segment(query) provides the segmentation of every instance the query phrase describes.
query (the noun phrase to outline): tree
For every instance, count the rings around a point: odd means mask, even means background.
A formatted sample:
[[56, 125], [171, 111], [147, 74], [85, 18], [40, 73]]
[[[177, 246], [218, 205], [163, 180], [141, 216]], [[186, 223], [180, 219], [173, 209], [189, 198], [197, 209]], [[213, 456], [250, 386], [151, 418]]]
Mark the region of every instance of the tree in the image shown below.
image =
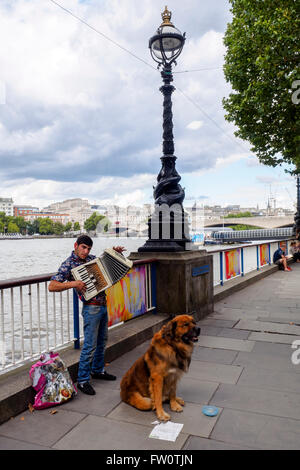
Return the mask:
[[32, 235], [36, 233], [39, 233], [39, 220], [42, 220], [40, 219], [36, 219], [31, 222], [28, 221], [27, 224], [27, 233], [30, 235]]
[[238, 231], [243, 230], [248, 230], [261, 229], [261, 227], [249, 225], [241, 224], [236, 224], [238, 225], [234, 225], [228, 226], [234, 230]]
[[299, 45], [300, 23], [296, 0], [229, 0], [231, 4], [232, 22], [228, 24], [224, 39], [227, 50], [225, 58], [224, 72], [226, 80], [231, 83], [233, 91], [227, 99], [223, 98], [223, 104], [227, 113], [224, 117], [230, 122], [234, 122], [238, 129], [234, 135], [250, 142], [252, 146], [251, 150], [255, 152], [261, 163], [274, 167], [286, 163], [292, 166], [291, 173], [300, 172], [300, 107], [297, 90], [300, 86], [299, 57]]
[[12, 221], [11, 220], [8, 224], [7, 228], [7, 232], [10, 233], [19, 233], [20, 231], [20, 230], [17, 224]]
[[53, 232], [53, 221], [48, 217], [44, 218], [38, 218], [39, 224], [39, 233], [42, 234], [52, 234]]
[[64, 225], [60, 222], [56, 222], [54, 223], [53, 224], [53, 233], [57, 235], [62, 235], [64, 233], [65, 229]]
[[23, 234], [27, 233], [26, 232], [26, 229], [27, 225], [25, 220], [24, 217], [20, 216], [16, 216], [18, 217], [14, 217], [14, 223], [18, 226], [20, 230], [19, 231]]
[[253, 217], [253, 214], [249, 211], [244, 211], [246, 212], [241, 212], [236, 214], [230, 213], [223, 218], [238, 218], [249, 217]]
[[68, 232], [72, 229], [72, 222], [67, 222], [67, 223], [64, 228], [65, 231]]
[[85, 221], [84, 226], [85, 230], [89, 231], [96, 230], [97, 225], [99, 222], [101, 220], [105, 218], [105, 216], [101, 215], [99, 215], [95, 212]]
[[76, 231], [80, 231], [80, 226], [79, 222], [74, 222], [73, 230]]

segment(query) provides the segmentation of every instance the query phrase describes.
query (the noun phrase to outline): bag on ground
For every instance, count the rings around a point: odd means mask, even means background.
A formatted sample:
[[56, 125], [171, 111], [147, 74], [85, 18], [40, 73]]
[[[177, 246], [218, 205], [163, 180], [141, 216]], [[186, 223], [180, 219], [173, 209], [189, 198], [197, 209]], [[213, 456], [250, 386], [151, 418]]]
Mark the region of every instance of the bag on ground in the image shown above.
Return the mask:
[[77, 391], [73, 383], [69, 373], [64, 363], [60, 358], [58, 353], [50, 352], [42, 354], [39, 361], [31, 367], [29, 374], [32, 381], [32, 386], [37, 392], [33, 406], [36, 409], [42, 409], [61, 404], [67, 401], [77, 394]]

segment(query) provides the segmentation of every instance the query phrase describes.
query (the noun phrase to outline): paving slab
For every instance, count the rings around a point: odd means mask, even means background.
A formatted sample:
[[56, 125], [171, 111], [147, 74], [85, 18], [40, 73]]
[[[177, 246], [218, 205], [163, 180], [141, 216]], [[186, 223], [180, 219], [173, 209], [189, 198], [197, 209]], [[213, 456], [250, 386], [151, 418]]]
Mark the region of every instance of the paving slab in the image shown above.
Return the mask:
[[223, 328], [218, 334], [217, 336], [229, 338], [238, 339], [248, 339], [249, 336], [251, 332], [250, 331], [242, 330], [238, 330], [234, 328]]
[[98, 416], [105, 416], [116, 406], [120, 403], [120, 391], [107, 388], [107, 384], [101, 383], [95, 381], [91, 381], [91, 383], [94, 388], [96, 392], [96, 395], [90, 396], [78, 391], [78, 395], [72, 400], [64, 404], [64, 410], [69, 410], [87, 414], [92, 414]]
[[212, 348], [224, 349], [228, 350], [245, 351], [251, 351], [254, 346], [254, 341], [235, 339], [231, 338], [219, 337], [214, 337], [210, 336], [200, 335], [199, 339], [196, 346], [200, 346]]
[[192, 360], [198, 360], [208, 362], [224, 364], [232, 364], [238, 353], [238, 351], [234, 351], [221, 349], [208, 348], [206, 347], [198, 346], [194, 348]]
[[183, 398], [185, 402], [203, 404], [208, 404], [213, 395], [218, 387], [219, 383], [201, 380], [194, 379], [187, 376], [184, 376], [178, 385], [177, 390], [177, 395]]
[[259, 341], [276, 343], [289, 344], [291, 345], [295, 340], [300, 339], [300, 336], [286, 335], [273, 333], [275, 334], [269, 333], [254, 332], [249, 335], [249, 340], [255, 341]]
[[[292, 372], [298, 374], [300, 373], [300, 365], [296, 365], [292, 363], [291, 358], [292, 350], [293, 349], [289, 348], [291, 352], [287, 356], [286, 354], [276, 355], [271, 352], [256, 352], [246, 353], [242, 352], [238, 353], [236, 357], [233, 362], [233, 365], [238, 365], [242, 367], [249, 366], [253, 366], [262, 369], [276, 370], [284, 372]], [[276, 346], [287, 346], [282, 344], [276, 344]], [[267, 343], [262, 342], [262, 346]], [[271, 342], [270, 345], [275, 346]]]
[[180, 433], [175, 442], [168, 441], [149, 438], [151, 430], [150, 426], [145, 426], [128, 422], [117, 421], [103, 417], [89, 415], [53, 446], [55, 449], [66, 450], [138, 450], [176, 450], [181, 449], [187, 439], [188, 435], [183, 432]]
[[255, 447], [262, 449], [286, 450], [291, 449], [300, 450], [300, 428], [298, 420], [274, 417], [269, 415], [252, 413], [238, 410], [224, 409], [212, 433], [211, 438], [232, 445], [237, 445]]
[[51, 448], [30, 443], [10, 438], [5, 437], [0, 435], [0, 450], [51, 450]]
[[233, 328], [238, 329], [249, 330], [254, 331], [272, 333], [277, 333], [291, 335], [300, 336], [300, 326], [294, 325], [285, 324], [274, 322], [270, 322], [256, 321], [245, 319], [243, 319], [238, 321]]
[[280, 391], [266, 390], [261, 388], [238, 385], [221, 384], [212, 399], [210, 404], [226, 408], [248, 411], [276, 416], [296, 419], [300, 421], [300, 394]]
[[[164, 404], [165, 411], [171, 415], [171, 421], [174, 422], [184, 424], [182, 432], [186, 434], [190, 434], [204, 437], [208, 437], [211, 433], [219, 417], [222, 410], [221, 407], [219, 414], [215, 417], [207, 417], [202, 412], [202, 407], [205, 403], [200, 404], [186, 403], [183, 408], [183, 412], [177, 413], [171, 411], [168, 404]], [[115, 420], [119, 422], [128, 422], [138, 424], [152, 428], [154, 427], [153, 422], [157, 420], [155, 412], [143, 412], [132, 407], [132, 406], [122, 403], [107, 416], [112, 420]], [[149, 433], [152, 432], [150, 428]]]
[[287, 372], [284, 370], [278, 370], [262, 368], [258, 366], [248, 366], [244, 367], [243, 371], [239, 379], [238, 384], [241, 385], [266, 389], [298, 393], [300, 389], [300, 374], [295, 373], [291, 372]]
[[199, 325], [201, 328], [201, 335], [208, 336], [218, 336], [218, 335], [222, 330], [224, 328], [220, 327], [208, 326], [200, 324]]
[[248, 445], [244, 445], [232, 444], [224, 442], [209, 438], [203, 438], [195, 436], [190, 436], [187, 440], [182, 450], [257, 450], [257, 447], [249, 447]]
[[290, 360], [291, 352], [291, 346], [286, 344], [283, 344], [266, 342], [256, 341], [252, 352], [256, 354], [257, 353], [271, 354], [275, 360], [273, 361], [277, 361], [278, 356], [281, 357], [285, 357]]
[[242, 367], [238, 366], [229, 365], [213, 363], [198, 361], [192, 361], [191, 365], [186, 377], [195, 379], [201, 381], [209, 381], [216, 382], [220, 383], [233, 384], [237, 383], [239, 377], [242, 371]]
[[225, 309], [215, 310], [211, 317], [215, 319], [220, 319], [222, 318], [228, 320], [238, 320], [245, 317], [254, 319], [255, 320], [259, 316], [266, 315], [266, 311], [264, 310], [259, 310], [257, 311], [254, 309], [246, 313], [244, 309], [236, 308], [235, 309], [231, 308], [223, 308]]
[[85, 418], [86, 414], [72, 411], [66, 411], [63, 404], [62, 406], [55, 407], [56, 414], [50, 414], [55, 409], [53, 408], [41, 410], [37, 410], [32, 413], [28, 411], [21, 414], [1, 425], [0, 430], [0, 435], [3, 437], [9, 437], [14, 439], [32, 444], [51, 447], [59, 439], [72, 429]]
[[202, 320], [197, 323], [201, 328], [202, 326], [202, 325], [218, 327], [222, 328], [226, 327], [231, 328], [235, 325], [236, 321], [232, 320], [228, 320], [212, 318], [209, 316], [203, 320]]
[[263, 322], [268, 321], [272, 321], [270, 322], [275, 323], [290, 324], [288, 325], [294, 324], [298, 326], [300, 326], [300, 309], [298, 315], [293, 314], [289, 314], [284, 316], [272, 316], [270, 313], [270, 316], [266, 317], [258, 317], [257, 320]]

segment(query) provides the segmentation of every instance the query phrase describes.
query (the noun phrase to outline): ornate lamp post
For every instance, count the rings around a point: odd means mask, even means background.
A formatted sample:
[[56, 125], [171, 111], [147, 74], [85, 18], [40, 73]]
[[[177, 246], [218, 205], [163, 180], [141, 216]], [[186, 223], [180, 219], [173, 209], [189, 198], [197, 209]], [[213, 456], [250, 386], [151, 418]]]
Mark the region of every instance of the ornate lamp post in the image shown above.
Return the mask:
[[185, 195], [184, 190], [179, 183], [181, 179], [175, 167], [176, 157], [174, 154], [174, 149], [172, 111], [172, 105], [171, 96], [175, 88], [171, 83], [173, 81], [172, 68], [172, 64], [176, 64], [176, 60], [179, 56], [183, 48], [185, 40], [185, 32], [183, 35], [171, 22], [171, 13], [166, 6], [162, 16], [163, 21], [154, 36], [150, 38], [149, 46], [152, 57], [158, 64], [158, 68], [162, 67], [161, 75], [164, 83], [160, 90], [164, 96], [163, 107], [163, 156], [161, 157], [162, 167], [157, 178], [157, 184], [154, 190], [155, 210], [148, 221], [148, 234], [149, 238], [143, 247], [139, 248], [138, 252], [153, 251], [184, 251], [186, 247], [186, 243], [190, 241], [188, 237], [188, 225], [186, 216], [182, 205]]

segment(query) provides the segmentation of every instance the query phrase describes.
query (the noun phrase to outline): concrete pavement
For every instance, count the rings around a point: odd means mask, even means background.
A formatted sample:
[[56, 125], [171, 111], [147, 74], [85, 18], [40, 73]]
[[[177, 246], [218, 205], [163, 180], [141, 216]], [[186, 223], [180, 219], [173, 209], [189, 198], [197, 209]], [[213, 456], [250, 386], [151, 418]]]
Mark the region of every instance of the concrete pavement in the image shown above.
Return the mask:
[[[300, 339], [300, 264], [292, 264], [293, 271], [288, 273], [279, 271], [227, 297], [215, 304], [214, 312], [198, 323], [202, 330], [199, 341], [195, 347], [189, 372], [182, 377], [177, 394], [185, 399], [186, 405], [182, 413], [171, 412], [168, 404], [164, 404], [166, 411], [171, 414], [171, 420], [184, 425], [175, 442], [148, 438], [157, 417], [154, 412], [141, 412], [121, 402], [119, 394], [119, 386], [122, 375], [148, 347], [149, 339], [110, 363], [108, 370], [119, 378], [114, 382], [92, 382], [97, 394], [91, 397], [78, 392], [77, 397], [62, 406], [41, 411], [25, 411], [0, 426], [0, 449], [52, 449], [159, 450], [236, 449], [300, 449], [300, 364], [292, 364], [292, 353], [297, 360], [297, 350], [291, 348], [292, 342]], [[202, 405], [211, 404], [220, 408], [217, 417], [207, 417], [202, 412]]]

